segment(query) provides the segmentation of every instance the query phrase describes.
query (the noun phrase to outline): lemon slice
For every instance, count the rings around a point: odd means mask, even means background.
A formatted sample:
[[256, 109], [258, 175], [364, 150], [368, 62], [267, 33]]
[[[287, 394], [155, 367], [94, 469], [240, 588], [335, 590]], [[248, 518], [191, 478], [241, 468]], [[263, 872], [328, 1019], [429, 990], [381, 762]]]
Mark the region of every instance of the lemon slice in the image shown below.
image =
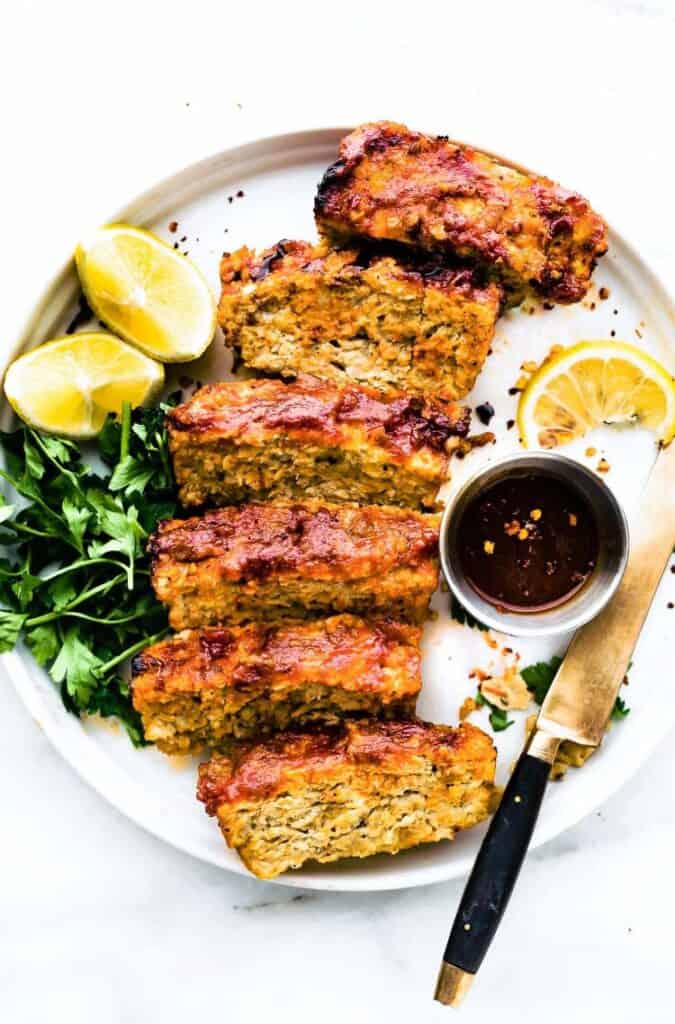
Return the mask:
[[543, 364], [530, 380], [520, 399], [518, 413], [520, 436], [525, 447], [551, 448], [575, 440], [600, 424], [635, 423], [652, 430], [664, 445], [675, 436], [675, 382], [667, 369], [643, 351], [627, 343], [600, 340], [579, 343], [557, 354]]
[[113, 225], [99, 229], [87, 242], [77, 246], [75, 257], [80, 280], [87, 299], [96, 316], [112, 330], [150, 356], [163, 362], [183, 362], [195, 359], [205, 351], [214, 336], [216, 320], [216, 306], [207, 282], [198, 269], [185, 257], [147, 231], [126, 225]]
[[159, 393], [164, 381], [164, 367], [112, 335], [103, 333], [82, 333], [50, 341], [18, 358], [8, 367], [4, 384], [5, 394], [14, 411], [33, 428], [77, 439], [86, 439], [97, 435], [109, 412], [119, 413], [125, 400], [136, 406], [150, 401]]

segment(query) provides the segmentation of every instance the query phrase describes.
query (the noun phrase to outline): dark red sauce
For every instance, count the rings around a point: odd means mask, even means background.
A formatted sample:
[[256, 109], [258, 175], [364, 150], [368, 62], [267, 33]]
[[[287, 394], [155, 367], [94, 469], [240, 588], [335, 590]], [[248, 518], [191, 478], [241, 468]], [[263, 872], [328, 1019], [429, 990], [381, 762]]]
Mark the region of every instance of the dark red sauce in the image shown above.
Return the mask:
[[597, 525], [590, 505], [579, 492], [556, 478], [530, 473], [510, 476], [487, 488], [468, 503], [458, 527], [457, 546], [461, 567], [468, 582], [481, 597], [501, 609], [513, 611], [545, 610], [563, 603], [582, 587], [595, 568], [599, 545]]

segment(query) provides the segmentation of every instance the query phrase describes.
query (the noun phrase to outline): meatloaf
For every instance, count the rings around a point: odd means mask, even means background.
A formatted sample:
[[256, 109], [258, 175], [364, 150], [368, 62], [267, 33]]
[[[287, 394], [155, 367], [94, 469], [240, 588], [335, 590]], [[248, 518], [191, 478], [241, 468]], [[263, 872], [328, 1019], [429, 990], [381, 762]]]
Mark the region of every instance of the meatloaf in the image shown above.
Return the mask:
[[506, 287], [511, 302], [518, 302], [529, 292], [560, 303], [578, 302], [586, 294], [595, 262], [607, 250], [606, 225], [585, 199], [549, 180], [503, 164], [493, 157], [469, 147], [451, 143], [446, 137], [422, 135], [394, 122], [364, 124], [341, 141], [339, 159], [326, 172], [318, 190], [314, 209], [319, 229], [332, 240], [352, 245], [354, 238], [384, 240], [464, 259], [479, 265]]
[[327, 500], [433, 508], [438, 489], [447, 477], [449, 451], [467, 436], [471, 411], [451, 403], [406, 395], [387, 398], [372, 390], [351, 385], [341, 386], [304, 375], [293, 383], [271, 380], [238, 381], [207, 386], [198, 391], [190, 401], [170, 411], [167, 421], [170, 447], [182, 505], [234, 505], [243, 501], [314, 497]]
[[323, 730], [308, 734], [285, 732], [260, 743], [239, 745], [231, 752], [200, 766], [198, 796], [209, 814], [216, 816], [227, 844], [237, 851], [249, 870], [261, 878], [270, 879], [309, 860], [327, 862], [346, 857], [364, 857], [378, 853], [394, 853], [417, 844], [453, 838], [457, 830], [473, 826], [488, 816], [493, 790], [496, 752], [488, 735], [466, 723], [457, 728], [415, 721], [385, 722], [349, 721], [343, 730]]
[[285, 240], [259, 254], [246, 248], [224, 256], [220, 268], [222, 288], [218, 317], [227, 344], [235, 347], [246, 366], [291, 377], [306, 372], [341, 383], [358, 382], [394, 394], [399, 391], [454, 400], [462, 398], [471, 390], [488, 353], [500, 307], [501, 290], [495, 283], [481, 283], [471, 269], [450, 267], [428, 255], [418, 260], [412, 251], [402, 255], [366, 248], [335, 251], [328, 246]]
[[211, 627], [196, 631], [186, 630], [146, 649], [132, 660], [133, 707], [142, 715], [145, 736], [167, 754], [195, 752], [205, 747], [217, 747], [230, 738], [250, 738], [311, 723], [336, 724], [347, 714], [393, 717], [412, 714], [420, 687], [420, 628], [388, 620], [370, 621], [344, 614], [313, 622], [271, 627], [258, 624], [240, 627]]
[[158, 599], [169, 607], [169, 621], [174, 630], [221, 623], [230, 625], [256, 621], [272, 624], [290, 618], [310, 618], [344, 611], [367, 615], [384, 615], [419, 622], [424, 619], [431, 596], [437, 584], [438, 516], [383, 506], [356, 507], [332, 505], [314, 500], [301, 503], [253, 504], [210, 511], [202, 517], [162, 522], [148, 543], [152, 561], [152, 582]]

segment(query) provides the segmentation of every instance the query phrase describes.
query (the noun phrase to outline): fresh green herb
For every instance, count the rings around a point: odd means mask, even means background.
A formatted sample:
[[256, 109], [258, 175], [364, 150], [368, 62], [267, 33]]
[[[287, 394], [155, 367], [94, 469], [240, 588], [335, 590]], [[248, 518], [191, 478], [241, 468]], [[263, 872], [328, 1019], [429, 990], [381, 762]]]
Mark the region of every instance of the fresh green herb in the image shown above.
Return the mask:
[[[562, 662], [562, 658], [555, 656], [547, 662], [538, 662], [521, 670], [521, 675], [531, 692], [536, 703], [540, 705], [542, 704]], [[614, 707], [611, 714], [611, 719], [617, 721], [626, 717], [630, 711], [621, 697], [617, 697]], [[633, 665], [631, 661], [629, 668]]]
[[610, 716], [613, 721], [619, 721], [626, 717], [630, 713], [630, 709], [625, 703], [621, 697], [617, 697], [616, 701]]
[[450, 605], [451, 617], [461, 624], [466, 625], [472, 628], [476, 628], [482, 631], [486, 631], [488, 627], [475, 618], [458, 600], [454, 595], [452, 595]]
[[[84, 461], [82, 447], [67, 439], [51, 437], [24, 426], [10, 433], [0, 433], [5, 462], [0, 477], [12, 486], [18, 500], [10, 505], [0, 496], [0, 542], [10, 555], [0, 562], [0, 652], [10, 651], [22, 638], [38, 663], [47, 668], [69, 710], [119, 717], [135, 745], [144, 742], [140, 720], [132, 706], [128, 686], [119, 669], [132, 655], [167, 632], [166, 614], [150, 589], [146, 541], [158, 520], [175, 513], [175, 493], [164, 425], [165, 413], [180, 397], [174, 394], [167, 402], [151, 409], [133, 409], [126, 403], [119, 419], [110, 416], [92, 448], [93, 459]], [[96, 460], [105, 467], [101, 474], [89, 465]]]
[[554, 656], [547, 662], [538, 662], [522, 669], [520, 673], [528, 688], [531, 692], [536, 703], [541, 706], [562, 662], [562, 658]]
[[514, 724], [515, 719], [509, 719], [505, 710], [487, 700], [479, 690], [476, 694], [475, 700], [477, 705], [482, 706], [487, 706], [490, 710], [489, 721], [494, 732], [498, 732], [503, 731]]

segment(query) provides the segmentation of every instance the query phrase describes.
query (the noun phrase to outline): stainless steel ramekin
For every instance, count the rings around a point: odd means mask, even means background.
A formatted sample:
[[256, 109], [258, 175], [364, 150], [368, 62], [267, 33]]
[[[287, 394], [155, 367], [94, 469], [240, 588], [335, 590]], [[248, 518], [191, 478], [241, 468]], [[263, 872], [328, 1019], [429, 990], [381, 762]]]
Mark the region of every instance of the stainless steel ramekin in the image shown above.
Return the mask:
[[[462, 605], [479, 621], [492, 628], [513, 636], [534, 636], [551, 635], [574, 630], [595, 617], [608, 601], [616, 589], [624, 572], [629, 552], [629, 531], [624, 513], [609, 487], [589, 469], [574, 460], [551, 452], [526, 452], [506, 456], [492, 462], [467, 480], [444, 509], [440, 529], [440, 557], [443, 574], [452, 592]], [[587, 500], [596, 518], [599, 540], [598, 562], [595, 569], [583, 587], [567, 601], [554, 608], [539, 612], [521, 612], [501, 611], [481, 597], [470, 585], [464, 576], [457, 550], [457, 529], [467, 503], [485, 489], [503, 478], [532, 472], [556, 478], [575, 489]]]

